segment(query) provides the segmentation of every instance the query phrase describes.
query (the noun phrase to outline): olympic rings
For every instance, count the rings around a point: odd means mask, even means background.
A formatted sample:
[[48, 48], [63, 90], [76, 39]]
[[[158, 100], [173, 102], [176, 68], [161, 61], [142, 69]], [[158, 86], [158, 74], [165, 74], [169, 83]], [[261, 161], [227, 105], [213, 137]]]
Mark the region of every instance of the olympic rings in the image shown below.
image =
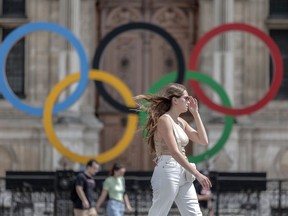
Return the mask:
[[[121, 139], [116, 146], [111, 149], [96, 156], [85, 156], [74, 153], [61, 144], [59, 140], [56, 136], [53, 126], [52, 117], [52, 113], [53, 105], [61, 92], [69, 85], [78, 80], [79, 80], [80, 74], [79, 73], [75, 74], [72, 74], [68, 76], [54, 87], [54, 88], [50, 93], [45, 103], [44, 112], [43, 123], [46, 134], [51, 144], [63, 155], [72, 160], [85, 164], [90, 158], [94, 158], [100, 163], [104, 163], [114, 159], [124, 151], [128, 146], [132, 139], [137, 128], [138, 122], [138, 115], [132, 114], [128, 114], [127, 127]], [[115, 77], [110, 74], [104, 72], [104, 71], [92, 69], [89, 74], [89, 78], [95, 80], [99, 80], [111, 84], [121, 95], [124, 99], [125, 103], [129, 106], [135, 106], [135, 102], [130, 91], [127, 87], [122, 81]]]
[[[189, 161], [194, 163], [198, 163], [202, 161], [206, 160], [210, 158], [222, 149], [224, 146], [229, 137], [229, 136], [232, 131], [234, 119], [232, 116], [225, 116], [225, 124], [223, 133], [215, 145], [211, 148], [199, 155], [192, 155], [188, 156]], [[214, 90], [217, 92], [220, 97], [223, 104], [228, 107], [231, 107], [231, 104], [227, 95], [222, 87], [210, 77], [209, 76], [202, 73], [190, 71], [186, 71], [185, 76], [185, 80], [196, 80], [208, 85]], [[170, 73], [164, 76], [154, 84], [152, 86], [148, 91], [148, 93], [155, 93], [159, 91], [161, 87], [168, 84], [174, 80], [176, 76], [176, 75], [175, 71], [174, 73]], [[140, 125], [143, 125], [147, 116], [148, 115], [144, 112], [140, 112]]]
[[[75, 153], [63, 146], [56, 136], [53, 126], [52, 119], [52, 115], [67, 108], [75, 102], [83, 93], [88, 83], [89, 79], [93, 79], [97, 88], [104, 98], [108, 102], [117, 109], [128, 114], [128, 120], [127, 127], [120, 141], [111, 149], [96, 156], [91, 156], [102, 164], [115, 158], [125, 150], [133, 138], [138, 122], [138, 115], [130, 109], [135, 107], [135, 103], [132, 97], [132, 94], [125, 84], [113, 76], [99, 70], [93, 69], [89, 72], [88, 60], [82, 45], [76, 37], [67, 29], [59, 25], [48, 22], [36, 22], [24, 25], [11, 32], [5, 39], [0, 48], [0, 64], [2, 68], [0, 70], [0, 91], [3, 95], [15, 108], [32, 116], [43, 116], [43, 121], [44, 129], [49, 140], [56, 149], [65, 156], [72, 160], [82, 163], [86, 163], [91, 157]], [[208, 32], [198, 41], [190, 55], [189, 68], [193, 71], [185, 71], [185, 64], [182, 52], [178, 44], [173, 37], [160, 27], [151, 24], [141, 23], [130, 23], [116, 28], [109, 33], [100, 43], [93, 60], [93, 67], [98, 69], [101, 56], [105, 48], [112, 39], [123, 32], [136, 29], [142, 29], [149, 30], [158, 34], [164, 38], [172, 47], [176, 54], [178, 65], [178, 73], [168, 74], [155, 83], [149, 91], [154, 92], [161, 86], [173, 81], [179, 83], [183, 83], [184, 79], [192, 79], [191, 84], [200, 100], [209, 107], [219, 112], [226, 114], [223, 133], [217, 143], [210, 149], [199, 155], [188, 157], [190, 161], [197, 163], [212, 157], [224, 146], [232, 130], [233, 124], [233, 116], [248, 114], [257, 111], [269, 102], [276, 94], [282, 81], [283, 75], [283, 63], [279, 49], [272, 39], [266, 34], [260, 30], [250, 25], [237, 23], [225, 24], [215, 28]], [[261, 39], [270, 49], [274, 65], [275, 73], [271, 87], [267, 94], [259, 101], [254, 105], [241, 109], [232, 109], [230, 102], [225, 92], [219, 84], [212, 80], [209, 76], [196, 72], [197, 65], [200, 52], [206, 43], [217, 34], [233, 30], [239, 30], [251, 33]], [[80, 59], [81, 67], [81, 77], [79, 73], [70, 75], [56, 85], [47, 98], [44, 108], [34, 107], [25, 104], [16, 97], [10, 88], [5, 77], [5, 66], [7, 55], [14, 43], [22, 37], [29, 33], [36, 31], [48, 31], [58, 33], [70, 42], [77, 51]], [[223, 106], [218, 105], [212, 102], [203, 92], [198, 83], [199, 81], [207, 84], [218, 93], [221, 99]], [[54, 106], [55, 101], [62, 90], [79, 79], [77, 88], [66, 100]], [[102, 82], [106, 82], [119, 91], [124, 100], [127, 105], [123, 105], [114, 100], [105, 90]], [[140, 113], [140, 118], [143, 119], [143, 113]]]
[[239, 30], [243, 31], [248, 32], [258, 37], [269, 47], [274, 64], [275, 73], [272, 84], [270, 89], [264, 97], [255, 104], [241, 109], [233, 109], [228, 107], [220, 106], [216, 104], [207, 97], [202, 90], [199, 84], [195, 81], [191, 81], [191, 84], [195, 92], [195, 93], [202, 102], [212, 109], [225, 114], [235, 115], [233, 116], [248, 114], [254, 112], [258, 110], [267, 104], [277, 93], [282, 82], [283, 76], [283, 63], [282, 59], [281, 54], [278, 47], [275, 43], [270, 37], [260, 30], [252, 26], [246, 24], [236, 23], [231, 24], [224, 24], [207, 32], [204, 36], [200, 38], [193, 50], [190, 56], [189, 69], [193, 70], [197, 70], [198, 59], [200, 52], [205, 44], [212, 38], [218, 34], [224, 32], [234, 30]]
[[[178, 75], [174, 82], [183, 83], [185, 70], [185, 63], [183, 55], [181, 49], [175, 39], [168, 33], [163, 29], [158, 26], [152, 24], [140, 22], [131, 23], [120, 26], [114, 29], [103, 38], [98, 47], [95, 54], [93, 61], [93, 68], [100, 68], [100, 59], [103, 52], [106, 47], [110, 42], [113, 38], [126, 31], [138, 29], [143, 29], [151, 31], [156, 33], [163, 37], [171, 46], [175, 52], [178, 63]], [[130, 107], [124, 106], [111, 97], [107, 92], [104, 87], [102, 83], [98, 81], [95, 81], [95, 84], [99, 92], [106, 101], [115, 108], [122, 112], [129, 113], [136, 113], [133, 109], [135, 107]]]
[[36, 22], [23, 25], [11, 32], [5, 39], [1, 44], [0, 55], [0, 91], [3, 95], [15, 108], [28, 114], [37, 117], [42, 116], [43, 112], [43, 108], [33, 107], [22, 102], [13, 92], [10, 88], [5, 75], [5, 68], [6, 60], [8, 53], [15, 42], [28, 33], [36, 31], [48, 31], [57, 33], [62, 36], [70, 42], [74, 47], [77, 51], [80, 59], [81, 67], [81, 77], [78, 84], [77, 88], [74, 93], [69, 96], [66, 100], [56, 105], [53, 113], [61, 111], [67, 108], [75, 102], [84, 92], [89, 80], [88, 76], [89, 70], [88, 60], [83, 47], [80, 42], [75, 36], [74, 34], [64, 27], [60, 26], [60, 25], [48, 22]]

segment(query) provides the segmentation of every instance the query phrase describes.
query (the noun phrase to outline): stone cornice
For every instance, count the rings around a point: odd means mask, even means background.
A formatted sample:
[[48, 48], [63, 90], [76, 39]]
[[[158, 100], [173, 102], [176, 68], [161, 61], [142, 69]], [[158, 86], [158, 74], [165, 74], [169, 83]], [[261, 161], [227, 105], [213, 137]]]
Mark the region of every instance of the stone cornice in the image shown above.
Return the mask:
[[16, 27], [23, 24], [27, 23], [29, 20], [25, 17], [18, 17], [20, 18], [12, 17], [14, 18], [10, 17], [0, 17], [0, 25], [3, 27], [7, 27], [11, 28]]
[[269, 18], [266, 20], [266, 24], [269, 29], [288, 29], [288, 19], [282, 18]]

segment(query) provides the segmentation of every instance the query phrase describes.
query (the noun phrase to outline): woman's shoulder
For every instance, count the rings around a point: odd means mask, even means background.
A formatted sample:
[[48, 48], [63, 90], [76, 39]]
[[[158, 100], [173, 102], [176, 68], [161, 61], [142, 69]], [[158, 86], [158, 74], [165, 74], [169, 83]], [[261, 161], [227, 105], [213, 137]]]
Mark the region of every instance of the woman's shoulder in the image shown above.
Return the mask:
[[159, 117], [159, 120], [164, 121], [166, 121], [170, 119], [168, 118], [172, 118], [166, 113], [165, 113]]
[[165, 124], [169, 124], [170, 120], [171, 121], [170, 117], [171, 118], [168, 114], [164, 114], [160, 116], [158, 120], [158, 125]]
[[120, 176], [120, 180], [123, 182], [125, 182], [125, 177], [124, 176]]

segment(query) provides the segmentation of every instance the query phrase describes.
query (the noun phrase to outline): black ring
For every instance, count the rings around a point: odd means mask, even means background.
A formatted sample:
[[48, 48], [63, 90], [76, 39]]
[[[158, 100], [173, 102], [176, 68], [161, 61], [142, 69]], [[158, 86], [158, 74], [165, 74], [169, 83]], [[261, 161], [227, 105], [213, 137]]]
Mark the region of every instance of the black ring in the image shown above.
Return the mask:
[[[120, 26], [114, 29], [110, 32], [103, 38], [99, 44], [98, 48], [96, 50], [93, 60], [93, 65], [92, 65], [94, 69], [99, 69], [101, 56], [106, 47], [114, 37], [126, 31], [137, 29], [143, 29], [151, 31], [156, 33], [163, 37], [172, 47], [176, 55], [178, 63], [178, 76], [175, 82], [178, 83], [184, 83], [185, 67], [185, 63], [183, 55], [180, 47], [174, 38], [170, 34], [160, 27], [149, 23], [138, 22], [136, 23], [131, 23]], [[94, 81], [95, 85], [99, 92], [107, 102], [115, 108], [125, 113], [133, 113], [137, 112], [131, 107], [128, 107], [118, 102], [111, 97], [105, 89], [103, 83], [99, 81]]]

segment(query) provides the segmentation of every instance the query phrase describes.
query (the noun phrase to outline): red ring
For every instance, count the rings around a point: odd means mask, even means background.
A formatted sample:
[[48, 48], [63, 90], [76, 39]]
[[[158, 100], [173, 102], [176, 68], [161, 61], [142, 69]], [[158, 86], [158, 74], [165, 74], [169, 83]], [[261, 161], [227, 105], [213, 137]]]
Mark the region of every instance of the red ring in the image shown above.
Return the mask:
[[204, 35], [200, 39], [196, 44], [190, 55], [189, 69], [193, 71], [197, 71], [198, 60], [200, 52], [206, 43], [212, 38], [218, 34], [228, 31], [235, 30], [239, 30], [251, 33], [259, 38], [267, 45], [270, 50], [272, 59], [274, 64], [274, 71], [275, 71], [273, 79], [271, 86], [269, 90], [263, 98], [253, 105], [240, 109], [235, 109], [222, 106], [217, 104], [212, 101], [205, 95], [198, 82], [199, 81], [191, 80], [190, 83], [199, 99], [210, 108], [214, 110], [227, 115], [231, 115], [235, 116], [248, 114], [254, 112], [258, 110], [267, 104], [277, 93], [282, 82], [283, 76], [283, 63], [280, 51], [278, 47], [270, 36], [269, 36], [262, 31], [250, 25], [238, 23], [232, 23], [230, 24], [224, 24], [211, 30]]

